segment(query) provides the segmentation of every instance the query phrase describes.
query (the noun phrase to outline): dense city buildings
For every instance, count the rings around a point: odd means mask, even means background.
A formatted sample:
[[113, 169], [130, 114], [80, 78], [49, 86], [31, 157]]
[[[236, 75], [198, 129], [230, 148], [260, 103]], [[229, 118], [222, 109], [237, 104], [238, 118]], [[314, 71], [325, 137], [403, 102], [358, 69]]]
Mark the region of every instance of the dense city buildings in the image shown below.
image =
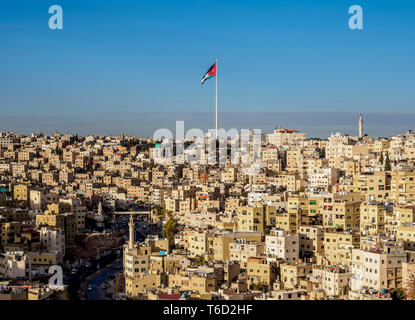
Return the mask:
[[[208, 154], [207, 149], [185, 149], [185, 161], [178, 161], [179, 153], [173, 148], [171, 161], [160, 161], [163, 141], [126, 136], [80, 136], [60, 133], [50, 136], [35, 134], [28, 136], [0, 132], [0, 300], [83, 299], [96, 299], [187, 300], [191, 299], [216, 300], [313, 300], [326, 299], [387, 300], [397, 296], [403, 297], [415, 287], [415, 135], [412, 131], [387, 138], [373, 138], [364, 134], [363, 120], [360, 116], [356, 137], [334, 132], [328, 139], [307, 138], [305, 133], [280, 127], [270, 134], [261, 134], [260, 167], [253, 172], [231, 161], [229, 149], [225, 161], [212, 164], [203, 157], [196, 161], [193, 156]], [[92, 283], [107, 269], [112, 275], [97, 285]], [[51, 276], [56, 265], [62, 274], [62, 281]], [[253, 153], [254, 149], [251, 141], [246, 149]], [[185, 148], [194, 140], [184, 139]], [[208, 136], [201, 142], [208, 144]]]

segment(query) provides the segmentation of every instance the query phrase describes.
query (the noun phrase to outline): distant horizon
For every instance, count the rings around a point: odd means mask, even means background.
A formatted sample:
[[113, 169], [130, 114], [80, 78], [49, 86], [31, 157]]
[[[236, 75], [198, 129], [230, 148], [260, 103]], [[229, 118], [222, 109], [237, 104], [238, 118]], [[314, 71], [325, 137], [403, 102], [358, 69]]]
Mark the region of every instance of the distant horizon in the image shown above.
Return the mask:
[[[152, 137], [155, 130], [162, 128], [170, 129], [175, 136], [176, 121], [184, 121], [186, 131], [192, 128], [198, 128], [204, 131], [214, 128], [214, 112], [139, 112], [135, 113], [101, 113], [93, 116], [80, 114], [74, 115], [3, 115], [0, 119], [0, 132], [13, 132], [24, 135], [41, 132], [47, 135], [52, 135], [58, 132], [65, 134], [77, 134], [83, 136], [93, 135], [102, 136], [120, 136], [125, 135], [145, 138]], [[415, 112], [376, 112], [312, 111], [270, 111], [266, 112], [219, 112], [219, 127], [228, 130], [232, 128], [241, 129], [261, 129], [261, 133], [272, 133], [275, 127], [281, 126], [287, 129], [294, 129], [305, 133], [308, 138], [315, 138], [326, 139], [333, 133], [339, 132], [353, 136], [358, 136], [358, 119], [362, 113], [364, 124], [364, 134], [373, 137], [388, 137], [405, 133], [409, 130], [413, 130], [415, 122]]]

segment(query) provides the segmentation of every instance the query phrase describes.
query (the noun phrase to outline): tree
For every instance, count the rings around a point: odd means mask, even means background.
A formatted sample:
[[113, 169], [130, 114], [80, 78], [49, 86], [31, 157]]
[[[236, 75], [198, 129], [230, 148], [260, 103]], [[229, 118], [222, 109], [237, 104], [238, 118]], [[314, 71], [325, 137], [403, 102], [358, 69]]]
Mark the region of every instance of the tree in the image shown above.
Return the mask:
[[389, 156], [387, 152], [386, 155], [386, 156], [384, 168], [385, 171], [389, 171], [391, 170], [391, 166]]
[[60, 149], [58, 145], [57, 145], [55, 149], [55, 153], [58, 155], [61, 155], [62, 154], [62, 150]]
[[405, 294], [404, 290], [400, 288], [395, 288], [397, 289], [394, 289], [391, 295], [393, 301], [394, 300], [404, 300], [405, 298]]
[[156, 206], [156, 211], [158, 216], [160, 217], [164, 217], [165, 215], [165, 211], [162, 207], [158, 206], [157, 208]]
[[379, 159], [379, 164], [383, 164], [384, 162], [383, 152], [382, 154], [381, 152]]
[[172, 218], [170, 218], [163, 227], [162, 234], [168, 239], [170, 243], [173, 242], [175, 234], [178, 232], [177, 223], [177, 221]]
[[86, 172], [90, 172], [88, 173], [93, 174], [94, 170], [94, 162], [92, 157], [91, 157], [87, 160], [86, 171]]

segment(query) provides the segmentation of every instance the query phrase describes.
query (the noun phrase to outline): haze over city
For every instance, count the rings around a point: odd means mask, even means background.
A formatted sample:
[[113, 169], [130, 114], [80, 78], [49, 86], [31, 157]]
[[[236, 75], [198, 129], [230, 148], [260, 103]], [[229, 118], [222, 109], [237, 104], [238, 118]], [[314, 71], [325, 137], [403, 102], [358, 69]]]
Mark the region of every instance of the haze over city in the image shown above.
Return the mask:
[[[0, 117], [0, 127], [5, 131], [15, 132], [23, 134], [30, 134], [34, 132], [42, 132], [46, 134], [53, 134], [57, 131], [64, 133], [68, 133], [84, 135], [127, 135], [143, 137], [152, 137], [155, 130], [159, 128], [167, 128], [175, 132], [176, 121], [184, 120], [185, 130], [193, 128], [199, 128], [205, 131], [214, 128], [214, 112], [169, 112], [163, 113], [153, 112], [145, 113], [101, 113], [94, 115], [51, 115], [13, 116], [7, 115]], [[332, 132], [342, 132], [352, 135], [356, 135], [358, 130], [357, 123], [360, 114], [356, 112], [318, 112], [277, 111], [273, 112], [219, 112], [219, 126], [226, 129], [235, 128], [239, 129], [243, 128], [260, 129], [264, 133], [269, 133], [279, 126], [297, 129], [306, 133], [308, 137], [328, 138]], [[398, 134], [414, 128], [415, 118], [415, 113], [364, 113], [366, 134], [376, 137], [386, 137]]]

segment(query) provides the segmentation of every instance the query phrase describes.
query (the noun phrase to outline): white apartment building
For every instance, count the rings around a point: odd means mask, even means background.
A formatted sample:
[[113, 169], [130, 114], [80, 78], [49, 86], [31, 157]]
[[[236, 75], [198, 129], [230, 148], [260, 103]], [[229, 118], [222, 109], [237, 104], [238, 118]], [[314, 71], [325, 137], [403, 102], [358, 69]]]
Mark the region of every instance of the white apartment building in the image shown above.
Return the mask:
[[336, 268], [318, 268], [313, 268], [312, 281], [319, 284], [319, 288], [324, 289], [326, 296], [339, 296], [343, 294], [343, 289], [349, 284], [349, 280], [352, 274], [342, 269]]
[[61, 262], [65, 254], [65, 233], [63, 230], [49, 227], [42, 227], [40, 231], [40, 246], [41, 250], [49, 252], [58, 252], [57, 260]]
[[307, 180], [309, 189], [310, 188], [314, 188], [327, 190], [328, 188], [336, 183], [337, 183], [339, 176], [339, 169], [335, 168], [328, 167], [324, 167], [322, 168], [316, 168], [312, 170], [309, 171]]
[[12, 279], [31, 280], [31, 264], [29, 256], [24, 253], [25, 252], [12, 252], [4, 253], [0, 254], [0, 276], [8, 279]]
[[246, 269], [247, 267], [248, 259], [251, 257], [255, 257], [259, 256], [263, 254], [265, 250], [265, 246], [263, 243], [253, 242], [247, 242], [246, 239], [236, 239], [235, 241], [229, 244], [229, 252], [230, 260], [239, 262], [242, 269]]
[[406, 254], [399, 251], [389, 252], [383, 252], [379, 250], [372, 250], [352, 249], [352, 263], [351, 270], [352, 276], [350, 282], [351, 291], [359, 291], [364, 288], [371, 288], [379, 291], [385, 289], [402, 288], [402, 265], [406, 260]]
[[285, 230], [278, 228], [273, 228], [270, 233], [270, 235], [266, 235], [266, 241], [265, 239], [267, 260], [270, 261], [276, 261], [277, 258], [282, 258], [287, 263], [297, 263], [299, 258], [300, 248], [300, 244], [299, 235], [292, 234]]
[[279, 147], [289, 145], [294, 145], [299, 144], [305, 141], [306, 139], [306, 134], [295, 130], [289, 130], [283, 128], [274, 130], [274, 133], [270, 134], [267, 135], [267, 142], [271, 145]]

